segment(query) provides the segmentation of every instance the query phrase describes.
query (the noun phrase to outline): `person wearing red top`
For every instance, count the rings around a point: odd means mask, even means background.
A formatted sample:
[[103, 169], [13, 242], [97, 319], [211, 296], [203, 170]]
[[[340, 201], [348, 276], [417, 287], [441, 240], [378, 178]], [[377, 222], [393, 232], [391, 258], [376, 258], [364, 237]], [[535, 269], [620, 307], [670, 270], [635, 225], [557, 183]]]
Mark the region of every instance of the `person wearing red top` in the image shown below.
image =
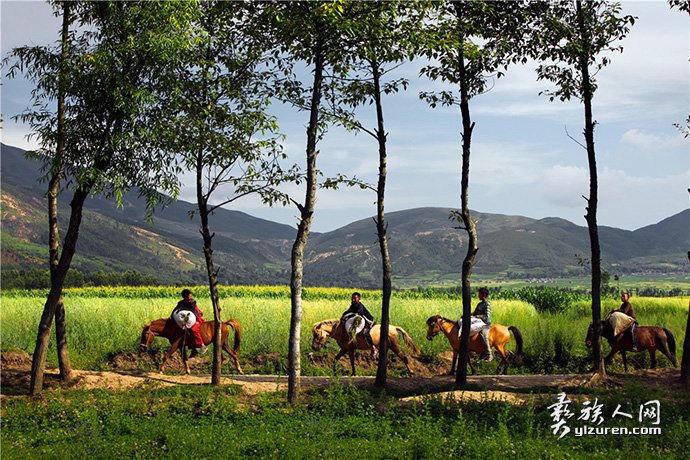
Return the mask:
[[192, 292], [188, 289], [184, 289], [181, 293], [182, 298], [172, 312], [171, 317], [179, 311], [190, 311], [196, 316], [196, 323], [189, 329], [194, 340], [194, 347], [201, 347], [199, 353], [204, 354], [207, 350], [207, 346], [205, 346], [200, 333], [200, 327], [203, 322], [203, 312], [198, 308], [196, 300], [193, 299]]

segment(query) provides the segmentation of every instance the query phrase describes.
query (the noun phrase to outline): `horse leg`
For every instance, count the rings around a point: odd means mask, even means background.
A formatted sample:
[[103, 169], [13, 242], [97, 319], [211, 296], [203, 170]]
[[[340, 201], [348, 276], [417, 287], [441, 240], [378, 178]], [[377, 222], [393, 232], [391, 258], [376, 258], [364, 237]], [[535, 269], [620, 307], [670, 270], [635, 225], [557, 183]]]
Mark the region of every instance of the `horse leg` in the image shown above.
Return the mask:
[[410, 375], [414, 375], [414, 372], [410, 366], [409, 361], [405, 354], [403, 353], [397, 340], [393, 340], [389, 339], [389, 343], [390, 347], [389, 347], [395, 354], [405, 365]]
[[621, 350], [621, 354], [624, 366], [624, 372], [627, 373], [628, 371], [627, 367], [627, 363], [626, 352], [623, 350]]
[[470, 367], [472, 376], [473, 375], [477, 374], [476, 373], [475, 367], [472, 358], [471, 360], [471, 356], [468, 356], [468, 363]]
[[497, 347], [496, 350], [499, 355], [501, 359], [496, 370], [496, 374], [499, 375], [501, 367], [503, 366], [503, 375], [506, 375], [507, 373], [508, 364], [507, 360], [507, 356], [505, 352], [502, 348]]
[[453, 351], [452, 364], [451, 369], [449, 373], [449, 375], [454, 375], [456, 372], [456, 364], [458, 356], [458, 352], [454, 350]]
[[182, 360], [185, 367], [185, 371], [187, 375], [191, 374], [190, 368], [189, 367], [186, 347], [184, 347], [180, 350], [181, 352]]
[[342, 349], [341, 349], [335, 357], [333, 364], [333, 370], [334, 374], [336, 373], [336, 369], [337, 363], [340, 358], [345, 355], [346, 351]]
[[604, 358], [604, 365], [607, 366], [611, 363], [613, 356], [618, 352], [618, 348], [614, 346], [612, 346], [612, 348], [608, 355]]
[[159, 370], [162, 374], [166, 362], [170, 357], [176, 351], [180, 344], [181, 338], [171, 343], [171, 347], [170, 348], [165, 354], [162, 360], [161, 366], [160, 366]]
[[356, 375], [355, 366], [355, 351], [357, 351], [353, 348], [348, 352], [352, 369], [351, 377]]
[[675, 357], [671, 354], [667, 345], [666, 341], [662, 340], [658, 342], [659, 344], [658, 348], [662, 353], [663, 355], [667, 357], [674, 367], [677, 367], [677, 363]]
[[[227, 341], [225, 341], [222, 346], [223, 348], [230, 356], [234, 361], [236, 369], [238, 373], [238, 374], [243, 375], [243, 372], [240, 366], [238, 354], [232, 349], [231, 349], [227, 343]], [[229, 371], [232, 372], [232, 370], [230, 367], [230, 363], [229, 366]]]
[[656, 347], [653, 347], [649, 349], [649, 353], [651, 362], [651, 369], [655, 369], [656, 367]]

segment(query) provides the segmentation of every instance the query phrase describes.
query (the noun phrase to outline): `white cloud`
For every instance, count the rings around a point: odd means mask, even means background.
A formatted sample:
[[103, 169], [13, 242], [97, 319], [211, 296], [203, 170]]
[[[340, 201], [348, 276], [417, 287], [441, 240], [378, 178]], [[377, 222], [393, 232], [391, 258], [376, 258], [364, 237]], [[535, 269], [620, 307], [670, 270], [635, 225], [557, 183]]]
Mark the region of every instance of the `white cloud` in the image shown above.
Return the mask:
[[630, 129], [621, 136], [621, 142], [629, 144], [641, 149], [647, 149], [652, 148], [656, 149], [671, 148], [687, 145], [688, 141], [679, 133], [674, 136], [667, 136], [636, 129]]
[[537, 185], [540, 197], [548, 203], [567, 208], [581, 207], [583, 203], [582, 195], [586, 195], [588, 191], [588, 173], [586, 168], [575, 166], [556, 165], [544, 171], [543, 171], [541, 179]]

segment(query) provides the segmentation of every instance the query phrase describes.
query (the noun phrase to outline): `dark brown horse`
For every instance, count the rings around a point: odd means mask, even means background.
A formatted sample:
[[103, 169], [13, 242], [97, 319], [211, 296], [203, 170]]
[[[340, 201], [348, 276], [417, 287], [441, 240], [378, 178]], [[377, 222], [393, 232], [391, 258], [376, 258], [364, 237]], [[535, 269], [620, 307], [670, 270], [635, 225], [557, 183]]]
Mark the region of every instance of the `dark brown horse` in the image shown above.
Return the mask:
[[[637, 352], [648, 350], [651, 362], [651, 368], [656, 368], [656, 351], [657, 349], [668, 358], [675, 368], [677, 364], [675, 355], [676, 349], [675, 339], [671, 331], [665, 328], [653, 326], [637, 326], [635, 330], [637, 342]], [[627, 330], [615, 337], [613, 328], [608, 321], [601, 321], [602, 337], [606, 338], [611, 348], [610, 352], [605, 358], [605, 365], [609, 364], [615, 354], [620, 351], [623, 360], [625, 372], [627, 373], [627, 365], [626, 352], [633, 350], [631, 333]], [[590, 324], [588, 330], [585, 343], [588, 348], [592, 347], [594, 333], [592, 324]]]
[[[186, 333], [178, 327], [174, 320], [170, 318], [162, 318], [152, 322], [151, 324], [143, 326], [140, 342], [140, 353], [144, 353], [148, 351], [156, 336], [166, 337], [170, 341], [171, 346], [164, 356], [159, 370], [161, 373], [168, 358], [179, 348], [184, 362], [186, 373], [191, 374], [187, 360], [186, 348], [195, 348], [194, 340], [190, 333]], [[239, 361], [239, 352], [241, 340], [241, 325], [236, 319], [230, 319], [221, 324], [221, 341], [222, 347], [233, 359], [238, 373], [243, 374]], [[205, 346], [213, 343], [215, 322], [212, 320], [203, 322], [200, 326], [200, 333]], [[232, 349], [228, 346], [229, 326], [234, 330], [234, 344]], [[185, 347], [182, 347], [184, 341]]]
[[[503, 366], [503, 375], [507, 374], [508, 362], [507, 352], [505, 348], [506, 343], [510, 340], [510, 331], [514, 335], [516, 343], [516, 351], [515, 358], [518, 363], [521, 359], [523, 344], [522, 336], [519, 330], [513, 326], [508, 327], [498, 324], [492, 324], [489, 331], [489, 345], [495, 349], [501, 360], [496, 370], [497, 375]], [[427, 339], [432, 340], [439, 332], [443, 332], [446, 336], [451, 345], [453, 352], [452, 365], [449, 375], [455, 374], [457, 358], [459, 353], [461, 344], [458, 323], [455, 321], [437, 315], [430, 317], [427, 321]], [[471, 352], [480, 353], [484, 353], [484, 345], [482, 337], [478, 334], [470, 335], [469, 346]], [[476, 373], [473, 363], [469, 361], [472, 374]]]
[[[337, 319], [332, 319], [319, 322], [314, 324], [313, 331], [312, 349], [316, 351], [320, 350], [325, 344], [326, 340], [329, 338], [335, 339], [340, 347], [340, 351], [336, 356], [334, 362], [334, 371], [338, 360], [347, 353], [349, 355], [353, 377], [355, 374], [355, 352], [357, 349], [362, 350], [371, 350], [362, 334], [358, 334], [355, 341], [352, 342], [349, 334], [343, 322]], [[402, 336], [405, 342], [412, 350], [416, 354], [422, 353], [406, 331], [400, 327], [389, 325], [388, 336], [389, 349], [395, 353], [407, 367], [408, 372], [412, 375], [415, 372], [410, 368], [408, 359], [402, 351], [399, 344], [398, 333]], [[374, 345], [379, 346], [380, 340], [380, 325], [377, 324], [372, 327], [370, 332]]]

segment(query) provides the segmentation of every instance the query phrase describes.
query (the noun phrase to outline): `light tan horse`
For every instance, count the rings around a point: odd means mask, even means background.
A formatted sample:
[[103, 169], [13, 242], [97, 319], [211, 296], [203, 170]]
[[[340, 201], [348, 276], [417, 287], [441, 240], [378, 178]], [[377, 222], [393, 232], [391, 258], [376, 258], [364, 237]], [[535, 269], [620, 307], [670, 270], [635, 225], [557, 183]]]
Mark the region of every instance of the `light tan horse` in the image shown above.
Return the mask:
[[[508, 362], [505, 347], [510, 338], [510, 332], [514, 333], [516, 344], [516, 352], [515, 357], [517, 362], [521, 359], [523, 344], [523, 340], [520, 331], [514, 326], [507, 327], [499, 324], [491, 324], [489, 332], [489, 345], [495, 349], [501, 360], [496, 370], [497, 375], [503, 365], [503, 375], [507, 374]], [[444, 332], [453, 350], [452, 366], [449, 374], [455, 374], [457, 358], [461, 347], [459, 332], [459, 327], [456, 321], [438, 315], [430, 317], [427, 321], [428, 330], [426, 339], [431, 340], [440, 332]], [[470, 335], [469, 346], [471, 352], [484, 353], [484, 345], [483, 340], [480, 334]], [[472, 374], [476, 373], [474, 367], [471, 361], [469, 362]]]
[[[186, 351], [182, 346], [184, 339], [186, 348], [194, 348], [194, 341], [192, 336], [188, 333], [185, 335], [184, 331], [178, 327], [174, 320], [170, 318], [162, 318], [152, 322], [151, 324], [143, 326], [140, 342], [140, 353], [148, 352], [150, 347], [153, 342], [155, 337], [159, 336], [167, 338], [170, 342], [171, 346], [164, 356], [159, 371], [163, 372], [167, 359], [179, 348], [181, 352], [186, 374], [190, 374]], [[235, 319], [229, 319], [221, 324], [221, 341], [222, 347], [233, 359], [238, 373], [243, 374], [239, 361], [239, 352], [241, 340], [241, 324]], [[215, 320], [202, 322], [199, 331], [205, 346], [213, 343]], [[229, 328], [231, 327], [234, 331], [234, 342], [232, 350], [228, 344]]]
[[[350, 336], [343, 323], [338, 319], [332, 319], [315, 323], [313, 327], [313, 332], [312, 349], [316, 351], [320, 350], [325, 344], [328, 338], [332, 338], [338, 343], [340, 350], [336, 356], [333, 364], [334, 370], [339, 359], [346, 354], [349, 354], [352, 371], [351, 375], [355, 376], [355, 350], [371, 350], [361, 333], [356, 336], [355, 342], [351, 342]], [[401, 360], [405, 365], [410, 375], [414, 374], [414, 371], [410, 368], [407, 356], [402, 352], [399, 341], [398, 334], [402, 335], [404, 341], [412, 350], [417, 356], [421, 351], [412, 340], [408, 333], [400, 327], [389, 325], [388, 340], [389, 349], [393, 351]], [[380, 340], [380, 325], [377, 324], [369, 331], [374, 345], [379, 346]]]

